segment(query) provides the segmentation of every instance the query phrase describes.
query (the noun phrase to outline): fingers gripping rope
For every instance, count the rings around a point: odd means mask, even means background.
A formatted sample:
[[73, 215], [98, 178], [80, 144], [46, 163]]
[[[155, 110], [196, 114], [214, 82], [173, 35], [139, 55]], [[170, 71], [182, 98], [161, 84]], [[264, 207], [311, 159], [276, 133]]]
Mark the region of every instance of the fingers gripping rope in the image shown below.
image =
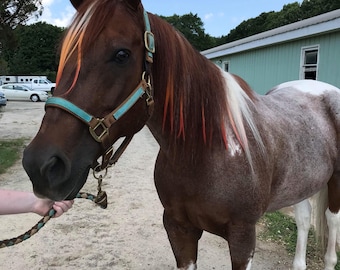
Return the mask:
[[[23, 241], [28, 239], [39, 231], [55, 214], [56, 212], [53, 208], [49, 210], [49, 211], [40, 221], [28, 231], [21, 235], [15, 238], [0, 241], [0, 248], [9, 247], [20, 243]], [[76, 198], [81, 198], [90, 200], [94, 202], [102, 208], [105, 209], [107, 208], [107, 195], [105, 191], [101, 191], [100, 187], [98, 187], [98, 192], [97, 196], [87, 193], [81, 192], [77, 194]]]

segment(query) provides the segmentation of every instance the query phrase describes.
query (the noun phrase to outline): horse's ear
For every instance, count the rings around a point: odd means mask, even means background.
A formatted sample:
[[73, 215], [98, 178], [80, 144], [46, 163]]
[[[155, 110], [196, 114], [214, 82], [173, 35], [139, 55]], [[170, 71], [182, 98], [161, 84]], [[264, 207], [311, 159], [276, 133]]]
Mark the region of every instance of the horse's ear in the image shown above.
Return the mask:
[[137, 10], [138, 6], [141, 4], [141, 0], [127, 0], [126, 2], [132, 9]]
[[70, 0], [71, 3], [75, 9], [78, 9], [79, 7], [83, 2], [83, 0]]

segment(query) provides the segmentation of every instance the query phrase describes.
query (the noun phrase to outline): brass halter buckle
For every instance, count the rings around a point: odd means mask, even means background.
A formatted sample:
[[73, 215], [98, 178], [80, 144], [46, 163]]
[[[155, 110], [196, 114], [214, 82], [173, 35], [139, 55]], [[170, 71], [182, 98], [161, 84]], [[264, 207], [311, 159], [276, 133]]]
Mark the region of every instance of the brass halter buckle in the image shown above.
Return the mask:
[[144, 71], [142, 74], [142, 81], [144, 81], [146, 85], [145, 86], [145, 94], [147, 95], [146, 102], [148, 107], [152, 106], [154, 103], [153, 95], [152, 90], [151, 79], [150, 75], [149, 75]]
[[146, 50], [151, 53], [155, 53], [154, 38], [154, 34], [150, 31], [145, 31], [144, 36], [144, 41]]
[[104, 118], [101, 119], [97, 118], [93, 118], [91, 121], [89, 128], [90, 133], [95, 140], [100, 143], [101, 141], [102, 143], [102, 138], [107, 135], [108, 135], [109, 131], [109, 128], [105, 125], [104, 120]]

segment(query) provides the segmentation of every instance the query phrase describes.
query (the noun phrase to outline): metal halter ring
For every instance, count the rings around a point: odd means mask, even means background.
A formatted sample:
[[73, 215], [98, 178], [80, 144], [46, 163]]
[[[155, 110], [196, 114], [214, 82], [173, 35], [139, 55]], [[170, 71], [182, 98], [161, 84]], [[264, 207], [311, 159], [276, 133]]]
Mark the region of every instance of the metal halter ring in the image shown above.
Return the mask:
[[[107, 167], [104, 169], [101, 168], [101, 164], [98, 164], [93, 170], [93, 174], [94, 178], [98, 180], [106, 177], [108, 172], [108, 167]], [[102, 173], [104, 170], [104, 175], [102, 175]]]

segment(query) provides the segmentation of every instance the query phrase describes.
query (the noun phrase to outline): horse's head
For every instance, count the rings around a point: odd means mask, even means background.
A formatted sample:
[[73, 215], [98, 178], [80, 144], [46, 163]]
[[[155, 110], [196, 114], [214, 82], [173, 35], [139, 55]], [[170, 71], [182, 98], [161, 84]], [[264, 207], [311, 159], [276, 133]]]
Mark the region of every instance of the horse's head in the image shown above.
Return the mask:
[[106, 165], [112, 154], [111, 145], [121, 137], [130, 138], [144, 126], [150, 115], [152, 100], [150, 84], [150, 66], [152, 62], [153, 40], [148, 19], [139, 0], [71, 0], [78, 12], [63, 41], [57, 78], [57, 86], [54, 92], [54, 96], [46, 102], [46, 112], [39, 131], [36, 136], [24, 152], [23, 165], [31, 180], [36, 194], [58, 200], [74, 198], [86, 181], [90, 168], [95, 166], [97, 158], [103, 155], [103, 161], [102, 167]]

